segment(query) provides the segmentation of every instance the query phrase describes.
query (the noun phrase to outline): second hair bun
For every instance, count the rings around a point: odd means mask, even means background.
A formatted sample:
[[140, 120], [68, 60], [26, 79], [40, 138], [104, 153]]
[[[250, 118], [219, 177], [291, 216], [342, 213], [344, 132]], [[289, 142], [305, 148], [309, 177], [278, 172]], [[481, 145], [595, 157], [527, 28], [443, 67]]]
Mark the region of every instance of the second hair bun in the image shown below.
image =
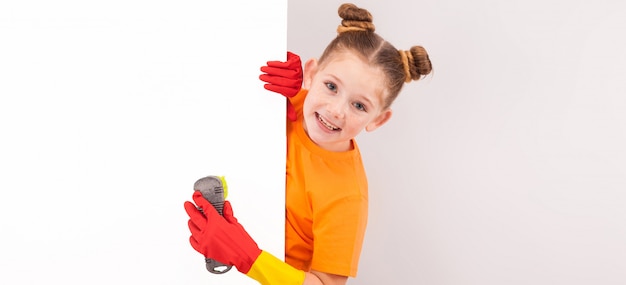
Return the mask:
[[375, 27], [373, 23], [373, 17], [370, 12], [365, 9], [360, 8], [353, 4], [349, 3], [345, 3], [340, 6], [338, 10], [338, 14], [343, 19], [341, 23], [343, 27], [348, 28], [348, 30], [357, 30], [375, 32]]

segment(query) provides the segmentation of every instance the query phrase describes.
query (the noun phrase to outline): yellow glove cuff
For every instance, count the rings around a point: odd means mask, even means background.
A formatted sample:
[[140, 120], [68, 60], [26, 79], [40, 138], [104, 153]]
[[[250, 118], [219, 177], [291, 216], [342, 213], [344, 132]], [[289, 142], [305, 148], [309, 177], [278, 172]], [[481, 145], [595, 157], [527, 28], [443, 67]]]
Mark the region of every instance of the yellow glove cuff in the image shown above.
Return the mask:
[[305, 277], [305, 272], [297, 269], [268, 253], [264, 251], [262, 251], [246, 275], [251, 278], [256, 280], [263, 285], [303, 285]]

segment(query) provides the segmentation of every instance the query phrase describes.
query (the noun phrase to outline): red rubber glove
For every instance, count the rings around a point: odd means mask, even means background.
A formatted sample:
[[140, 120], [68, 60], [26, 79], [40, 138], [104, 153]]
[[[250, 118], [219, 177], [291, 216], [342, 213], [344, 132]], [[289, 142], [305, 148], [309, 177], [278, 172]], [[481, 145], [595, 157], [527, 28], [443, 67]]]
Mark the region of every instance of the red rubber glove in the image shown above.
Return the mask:
[[[193, 198], [195, 205], [187, 200], [183, 205], [190, 218], [188, 224], [191, 233], [190, 242], [193, 248], [202, 254], [207, 258], [211, 258], [227, 265], [234, 265], [241, 272], [245, 274], [249, 271], [252, 265], [261, 253], [261, 251], [256, 243], [239, 223], [233, 214], [232, 208], [229, 201], [224, 201], [223, 216], [220, 215], [215, 209], [202, 195], [199, 191], [194, 191]], [[202, 213], [198, 208], [202, 209]]]
[[[268, 61], [266, 66], [262, 66], [261, 71], [265, 73], [260, 75], [260, 80], [268, 83], [264, 85], [265, 89], [278, 93], [288, 98], [295, 96], [300, 91], [302, 84], [303, 76], [301, 60], [299, 56], [291, 52], [287, 52], [287, 62], [277, 61]], [[288, 99], [287, 102], [287, 117], [294, 122], [296, 119], [296, 113], [294, 107]]]

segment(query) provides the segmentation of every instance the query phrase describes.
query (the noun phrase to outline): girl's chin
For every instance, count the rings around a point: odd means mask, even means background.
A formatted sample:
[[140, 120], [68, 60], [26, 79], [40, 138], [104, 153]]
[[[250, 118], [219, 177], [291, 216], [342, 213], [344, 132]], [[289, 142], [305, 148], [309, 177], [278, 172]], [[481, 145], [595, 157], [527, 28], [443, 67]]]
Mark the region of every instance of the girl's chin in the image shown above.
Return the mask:
[[350, 140], [343, 141], [331, 140], [326, 134], [322, 134], [318, 133], [308, 134], [308, 136], [314, 144], [326, 150], [331, 151], [346, 151], [350, 149], [352, 145]]
[[316, 142], [316, 141], [312, 139], [312, 140], [316, 145], [325, 150], [334, 152], [338, 152], [347, 151], [351, 149], [352, 145], [350, 141], [340, 142]]

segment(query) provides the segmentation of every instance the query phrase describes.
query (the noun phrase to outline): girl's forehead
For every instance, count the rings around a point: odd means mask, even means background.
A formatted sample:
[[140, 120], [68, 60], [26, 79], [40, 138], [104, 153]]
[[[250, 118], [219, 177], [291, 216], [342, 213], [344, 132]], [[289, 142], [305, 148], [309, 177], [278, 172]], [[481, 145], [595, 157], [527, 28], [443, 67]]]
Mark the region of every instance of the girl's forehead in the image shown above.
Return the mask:
[[329, 57], [319, 66], [320, 70], [335, 71], [342, 71], [351, 73], [376, 74], [377, 79], [384, 80], [384, 74], [381, 68], [377, 66], [371, 64], [364, 58], [356, 54], [347, 52], [340, 52]]
[[369, 65], [368, 62], [367, 58], [361, 55], [357, 52], [349, 50], [338, 50], [336, 51], [331, 53], [325, 58], [323, 63], [321, 63], [322, 66], [325, 65], [329, 64], [334, 62], [349, 61], [359, 62], [365, 65]]

